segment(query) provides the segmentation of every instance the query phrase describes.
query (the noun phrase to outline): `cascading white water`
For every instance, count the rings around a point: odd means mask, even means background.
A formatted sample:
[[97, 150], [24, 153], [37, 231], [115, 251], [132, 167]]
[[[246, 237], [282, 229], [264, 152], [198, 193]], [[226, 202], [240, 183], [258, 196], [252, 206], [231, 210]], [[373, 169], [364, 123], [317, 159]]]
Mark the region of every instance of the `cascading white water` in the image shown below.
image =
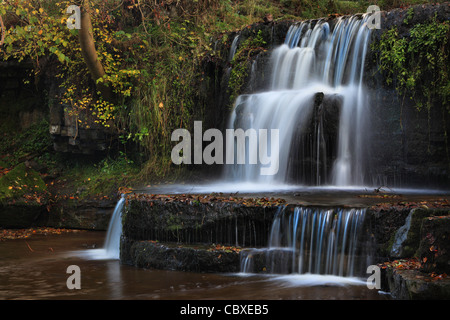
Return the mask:
[[[275, 49], [272, 54], [271, 86], [268, 91], [261, 93], [242, 95], [237, 98], [229, 123], [229, 129], [278, 129], [280, 138], [279, 161], [279, 172], [273, 176], [263, 176], [259, 174], [262, 164], [239, 164], [225, 165], [225, 179], [237, 182], [270, 183], [283, 183], [287, 181], [289, 172], [289, 154], [296, 134], [309, 124], [313, 111], [315, 94], [321, 92], [327, 95], [338, 95], [342, 97], [336, 154], [330, 180], [325, 182], [319, 175], [314, 178], [315, 184], [330, 184], [338, 186], [363, 185], [365, 176], [364, 153], [367, 142], [364, 138], [367, 122], [367, 102], [363, 83], [364, 63], [371, 30], [366, 26], [369, 15], [361, 16], [339, 17], [332, 31], [329, 23], [324, 20], [304, 22], [291, 26], [286, 36], [285, 43]], [[321, 146], [317, 146], [315, 154], [317, 163], [316, 168], [318, 173]], [[320, 130], [315, 140], [320, 143]]]
[[107, 233], [104, 244], [103, 248], [99, 249], [92, 249], [82, 252], [92, 259], [98, 259], [102, 260], [105, 259], [118, 260], [120, 257], [120, 240], [122, 232], [122, 223], [121, 219], [123, 210], [126, 202], [124, 195], [122, 195], [115, 207], [108, 226]]
[[122, 224], [121, 217], [125, 203], [125, 197], [122, 195], [115, 208], [113, 214], [109, 223], [107, 234], [104, 246], [106, 256], [112, 259], [119, 259], [120, 255], [120, 239], [122, 232]]
[[237, 34], [234, 38], [232, 44], [230, 48], [229, 57], [228, 56], [229, 61], [232, 61], [236, 52], [237, 48], [237, 46], [239, 39], [239, 34]]
[[[330, 274], [342, 276], [354, 276], [354, 262], [357, 243], [357, 237], [363, 221], [365, 209], [331, 210], [297, 207], [292, 214], [279, 214], [273, 222], [269, 245], [269, 252], [281, 249], [288, 249], [292, 255], [292, 270], [301, 273]], [[272, 270], [276, 270], [275, 266]]]
[[241, 271], [245, 273], [252, 273], [254, 265], [252, 260], [258, 255], [265, 255], [267, 272], [274, 274], [285, 274], [289, 273], [304, 274], [318, 274], [351, 277], [356, 275], [355, 269], [357, 252], [361, 249], [360, 239], [365, 213], [365, 209], [328, 209], [301, 207], [296, 207], [292, 212], [281, 209], [274, 219], [271, 229], [268, 248], [249, 250], [241, 258]]

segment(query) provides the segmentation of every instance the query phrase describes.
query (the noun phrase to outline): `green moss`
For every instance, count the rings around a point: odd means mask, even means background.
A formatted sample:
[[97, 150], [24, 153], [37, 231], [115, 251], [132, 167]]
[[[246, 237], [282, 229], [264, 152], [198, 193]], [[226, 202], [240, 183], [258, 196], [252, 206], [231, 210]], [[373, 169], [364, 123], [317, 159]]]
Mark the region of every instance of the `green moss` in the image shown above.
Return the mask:
[[139, 167], [123, 154], [114, 158], [108, 157], [93, 163], [85, 163], [75, 162], [68, 164], [70, 167], [65, 169], [64, 174], [59, 178], [66, 186], [66, 192], [75, 195], [81, 200], [101, 196], [115, 197], [121, 188], [128, 188], [140, 179], [139, 174]]
[[[400, 37], [398, 29], [394, 27], [383, 34], [380, 41], [372, 43], [372, 49], [378, 52], [379, 68], [385, 76], [387, 85], [393, 85], [399, 94], [410, 98], [415, 104], [419, 112], [425, 105], [429, 111], [433, 104], [439, 104], [446, 105], [450, 101], [449, 76], [450, 53], [448, 47], [450, 31], [450, 24], [446, 22], [440, 22], [433, 18], [428, 23], [414, 25], [410, 31], [410, 36]], [[406, 19], [407, 23], [412, 19], [414, 11], [409, 10]]]
[[420, 231], [423, 219], [433, 214], [432, 210], [421, 209], [417, 209], [411, 212], [411, 225], [409, 230], [407, 239], [403, 245], [404, 247], [403, 251], [405, 256], [409, 257], [413, 257], [418, 248], [420, 243]]
[[24, 163], [22, 163], [9, 172], [7, 174], [0, 178], [0, 201], [10, 200], [14, 199], [18, 199], [22, 197], [27, 194], [32, 194], [32, 195], [44, 192], [47, 190], [47, 186], [39, 174], [35, 171], [27, 168]]
[[178, 230], [182, 229], [182, 223], [180, 218], [176, 215], [170, 215], [167, 219], [167, 230], [172, 231], [178, 231]]
[[52, 148], [52, 140], [49, 131], [49, 122], [45, 119], [40, 122], [33, 125], [26, 130], [20, 131], [16, 128], [13, 130], [7, 130], [3, 127], [0, 128], [0, 149], [1, 153], [4, 157], [1, 166], [7, 168], [17, 165], [24, 157], [32, 155], [39, 161], [39, 157], [47, 153]]
[[230, 75], [228, 86], [228, 91], [230, 95], [230, 102], [233, 103], [236, 99], [242, 92], [245, 81], [248, 76], [248, 64], [246, 60], [238, 61], [236, 60]]
[[250, 62], [254, 56], [266, 50], [267, 43], [264, 39], [263, 31], [259, 30], [258, 32], [248, 38], [240, 44], [238, 49], [232, 61], [232, 68], [228, 85], [228, 92], [230, 95], [230, 102], [233, 103], [236, 99], [242, 92], [246, 81], [251, 64]]
[[[418, 208], [411, 211], [411, 220], [410, 227], [407, 234], [407, 237], [403, 243], [402, 242], [401, 257], [409, 258], [417, 256], [417, 251], [418, 251], [421, 239], [421, 230], [424, 219], [433, 216], [448, 215], [448, 210], [435, 210], [422, 208]], [[396, 232], [391, 237], [387, 245], [387, 253], [390, 253], [395, 240]]]

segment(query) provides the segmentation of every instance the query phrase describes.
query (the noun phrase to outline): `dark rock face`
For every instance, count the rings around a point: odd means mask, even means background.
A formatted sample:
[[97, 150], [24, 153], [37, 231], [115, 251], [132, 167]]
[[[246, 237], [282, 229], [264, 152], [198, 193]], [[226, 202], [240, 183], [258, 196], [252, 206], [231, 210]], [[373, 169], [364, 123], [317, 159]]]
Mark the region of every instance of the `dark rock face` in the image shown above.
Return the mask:
[[399, 270], [387, 269], [385, 272], [385, 288], [382, 289], [390, 292], [392, 297], [397, 300], [446, 300], [450, 298], [450, 279], [446, 279], [438, 281], [433, 281], [415, 270]]
[[0, 226], [3, 228], [21, 228], [40, 227], [42, 226], [60, 228], [106, 231], [108, 227], [115, 205], [115, 201], [87, 201], [81, 202], [69, 201], [54, 203], [51, 208], [44, 204], [16, 203], [0, 204]]
[[40, 224], [42, 215], [46, 214], [46, 210], [44, 206], [37, 205], [23, 204], [8, 204], [6, 205], [0, 204], [0, 226], [3, 228], [27, 228], [35, 226]]
[[[115, 141], [115, 135], [105, 127], [100, 124], [96, 123], [94, 117], [89, 112], [76, 116], [71, 114], [71, 108], [67, 105], [63, 104], [59, 99], [54, 99], [49, 104], [49, 116], [50, 124], [49, 131], [52, 138], [55, 151], [80, 154], [94, 154], [103, 153], [111, 145], [111, 141]], [[62, 97], [63, 93], [60, 88], [53, 88], [53, 94], [57, 97]]]
[[41, 224], [47, 226], [77, 229], [98, 230], [106, 231], [108, 227], [116, 202], [112, 200], [101, 200], [93, 201], [68, 201], [56, 203], [49, 213], [47, 210], [41, 217]]
[[[32, 68], [32, 64], [28, 62], [19, 63], [14, 61], [0, 61], [0, 116], [2, 120], [2, 127], [13, 130], [22, 129], [26, 129], [32, 125], [40, 122], [48, 112], [45, 105], [45, 95], [43, 90], [48, 83], [45, 75], [40, 83], [36, 83], [28, 76]], [[29, 80], [26, 84], [24, 80]]]
[[331, 173], [337, 154], [337, 143], [339, 131], [339, 122], [342, 99], [339, 95], [325, 95], [322, 93], [317, 93], [315, 97], [312, 116], [307, 128], [297, 128], [296, 134], [289, 153], [289, 167], [288, 171], [289, 183], [298, 183], [314, 185], [323, 185], [330, 182]]
[[[384, 261], [393, 259], [410, 258], [415, 257], [420, 258], [425, 257], [425, 249], [429, 249], [437, 239], [445, 239], [447, 236], [444, 231], [450, 212], [448, 209], [427, 209], [423, 208], [407, 209], [409, 208], [399, 209], [393, 207], [388, 210], [384, 210], [378, 211], [369, 209], [367, 212], [366, 224], [368, 225], [368, 231], [374, 236], [374, 249], [379, 261]], [[436, 228], [438, 235], [432, 237], [432, 224], [437, 223], [440, 227]], [[440, 251], [441, 254], [448, 252], [442, 244], [443, 250]], [[442, 229], [442, 233], [438, 231]]]
[[129, 200], [123, 220], [123, 236], [128, 239], [137, 241], [148, 240], [189, 244], [213, 244], [213, 243], [232, 246], [265, 246], [274, 214], [278, 211], [278, 207], [250, 207], [229, 203], [219, 203], [204, 204], [200, 203], [186, 204], [178, 201], [168, 202], [158, 200], [150, 201]]
[[[385, 185], [401, 187], [436, 188], [443, 188], [448, 189], [450, 178], [449, 142], [446, 138], [450, 116], [446, 106], [439, 103], [433, 104], [429, 112], [425, 107], [418, 111], [414, 102], [409, 99], [412, 93], [407, 93], [404, 98], [398, 94], [392, 86], [386, 85], [386, 81], [378, 69], [375, 52], [371, 50], [368, 54], [366, 61], [365, 81], [369, 90], [371, 105], [371, 123], [368, 129], [371, 133], [371, 147], [370, 164], [374, 185]], [[450, 16], [450, 2], [433, 5], [419, 5], [406, 9], [396, 9], [389, 12], [382, 12], [381, 19], [381, 30], [374, 30], [372, 34], [372, 43], [379, 41], [382, 34], [394, 27], [398, 30], [400, 37], [409, 37], [411, 28], [419, 24], [426, 24], [435, 17], [440, 22], [448, 21]], [[413, 92], [416, 97], [423, 96], [422, 92]]]
[[433, 272], [450, 274], [450, 216], [446, 215], [447, 216], [436, 216], [425, 218], [423, 221], [420, 236], [421, 237], [417, 255], [421, 260], [423, 262], [422, 267], [425, 272]]
[[431, 109], [429, 116], [426, 110], [418, 111], [410, 102], [402, 106], [402, 101], [392, 90], [381, 88], [373, 91], [371, 122], [371, 152], [370, 159], [371, 175], [374, 180], [374, 185], [398, 187], [439, 188], [447, 189], [450, 176], [448, 156], [446, 151], [448, 147], [445, 135], [446, 127], [450, 120], [448, 112], [443, 110], [444, 106], [436, 106]]
[[147, 268], [195, 272], [239, 272], [240, 264], [240, 260], [239, 253], [233, 251], [213, 250], [209, 250], [202, 248], [160, 244], [156, 242], [148, 241], [128, 241], [126, 240], [121, 242], [121, 261], [142, 268]]
[[366, 222], [369, 226], [369, 230], [373, 235], [376, 254], [381, 262], [389, 258], [391, 247], [392, 239], [399, 228], [404, 225], [410, 210], [406, 209], [402, 210], [391, 209], [386, 211], [374, 212], [368, 211]]
[[89, 128], [83, 127], [79, 128], [77, 122], [78, 118], [70, 115], [67, 106], [59, 104], [51, 107], [50, 112], [51, 117], [50, 130], [54, 143], [54, 150], [60, 152], [67, 152], [85, 154], [93, 154], [105, 151], [108, 146], [108, 138], [113, 137], [104, 127], [97, 125], [92, 121], [89, 122], [90, 124]]

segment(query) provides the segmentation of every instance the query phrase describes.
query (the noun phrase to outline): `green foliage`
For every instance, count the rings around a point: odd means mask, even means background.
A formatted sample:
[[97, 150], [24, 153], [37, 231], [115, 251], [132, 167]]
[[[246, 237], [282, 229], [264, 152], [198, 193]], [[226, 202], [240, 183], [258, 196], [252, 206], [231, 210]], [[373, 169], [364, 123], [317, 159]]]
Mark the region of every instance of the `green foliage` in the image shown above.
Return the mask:
[[105, 196], [115, 198], [118, 192], [122, 188], [130, 187], [130, 185], [140, 180], [140, 169], [138, 165], [123, 152], [119, 152], [117, 156], [108, 156], [101, 160], [96, 159], [89, 161], [74, 158], [66, 160], [66, 167], [63, 175], [59, 177], [59, 180], [67, 184], [66, 188], [67, 192], [74, 194], [79, 199], [86, 199]]
[[99, 58], [107, 74], [104, 78], [98, 81], [108, 83], [119, 98], [115, 103], [103, 101], [97, 93], [90, 77], [85, 77], [89, 73], [84, 61], [78, 39], [78, 30], [68, 30], [66, 22], [68, 17], [66, 11], [67, 7], [72, 4], [71, 1], [37, 1], [24, 0], [20, 1], [5, 1], [0, 10], [0, 14], [5, 17], [6, 33], [4, 47], [0, 52], [0, 59], [6, 60], [31, 61], [34, 66], [34, 71], [36, 78], [41, 73], [40, 60], [44, 57], [55, 57], [60, 64], [56, 77], [62, 79], [61, 87], [64, 89], [63, 102], [69, 106], [71, 115], [75, 116], [82, 126], [90, 127], [88, 123], [81, 121], [80, 113], [94, 113], [95, 122], [108, 127], [113, 124], [126, 98], [131, 96], [134, 81], [139, 74], [138, 70], [130, 68], [125, 62], [124, 55], [113, 43], [123, 33], [115, 33], [108, 23], [110, 19], [108, 6], [117, 6], [117, 1], [108, 1], [109, 3], [98, 1], [90, 1], [91, 9], [90, 13], [93, 24], [93, 32]]
[[[382, 11], [387, 11], [391, 10], [395, 8], [405, 7], [418, 4], [428, 3], [431, 1], [423, 0], [343, 0], [335, 0], [335, 7], [329, 7], [341, 14], [346, 14], [365, 13], [367, 9], [370, 5], [375, 5], [379, 6]], [[412, 16], [409, 16], [409, 19], [412, 19]], [[408, 23], [408, 19], [407, 21], [404, 23]], [[325, 13], [330, 13], [329, 11]]]
[[266, 50], [265, 48], [267, 44], [262, 35], [262, 31], [260, 29], [257, 34], [252, 37], [248, 38], [240, 44], [238, 49], [235, 54], [231, 62], [232, 68], [228, 85], [228, 89], [230, 96], [230, 101], [233, 103], [239, 94], [242, 94], [243, 86], [248, 75], [248, 70], [250, 66], [250, 62], [252, 57], [261, 52]]
[[404, 20], [405, 25], [406, 24], [409, 24], [414, 17], [414, 8], [412, 7], [408, 9], [407, 14]]
[[33, 125], [29, 128], [21, 132], [4, 133], [0, 138], [0, 150], [4, 160], [8, 165], [8, 167], [14, 166], [18, 164], [22, 158], [31, 155], [36, 156], [40, 156], [46, 153], [52, 145], [52, 141], [50, 135], [48, 134], [49, 126], [48, 121], [44, 119], [39, 123]]
[[449, 47], [450, 33], [450, 24], [447, 22], [439, 22], [434, 19], [428, 23], [418, 24], [411, 28], [409, 37], [399, 37], [397, 29], [394, 28], [383, 34], [379, 42], [374, 44], [372, 48], [379, 52], [379, 67], [386, 77], [387, 84], [393, 84], [400, 95], [409, 95], [410, 98], [415, 101], [417, 108], [420, 111], [424, 105], [429, 109], [433, 103], [439, 102], [448, 106], [450, 95], [449, 75], [450, 57]]
[[12, 1], [5, 1], [0, 8], [0, 14], [5, 17], [5, 24], [7, 27], [4, 45], [5, 49], [1, 51], [4, 61], [11, 58], [19, 60], [19, 62], [29, 58], [35, 64], [36, 72], [39, 72], [39, 58], [50, 53], [55, 55], [61, 63], [69, 61], [68, 52], [68, 47], [71, 47], [69, 33], [67, 28], [63, 29], [58, 26], [61, 24], [60, 17], [49, 15], [40, 3], [34, 3], [30, 1], [20, 1], [12, 3]]
[[428, 3], [431, 1], [423, 0], [379, 0], [378, 3], [374, 3], [379, 5], [382, 10], [390, 10], [394, 8], [405, 7], [405, 6], [419, 4]]
[[337, 12], [339, 8], [339, 1], [331, 0], [280, 0], [280, 4], [285, 8], [287, 8], [290, 13], [296, 16], [308, 19], [323, 16]]
[[[29, 0], [3, 0], [0, 12], [7, 26], [5, 43], [0, 49], [0, 59], [6, 60], [31, 61], [34, 66], [34, 76], [39, 78], [42, 58], [49, 58], [57, 64], [57, 77], [60, 81], [63, 94], [61, 101], [67, 106], [68, 113], [73, 116], [81, 127], [88, 128], [93, 125], [89, 118], [94, 118], [94, 125], [102, 125], [119, 134], [125, 146], [127, 142], [136, 143], [149, 160], [144, 171], [162, 175], [174, 169], [170, 167], [171, 134], [175, 128], [190, 128], [195, 120], [202, 119], [205, 106], [200, 104], [199, 89], [204, 78], [199, 67], [205, 57], [214, 57], [210, 43], [213, 34], [233, 31], [263, 20], [269, 14], [276, 20], [288, 18], [317, 18], [339, 11], [343, 13], [365, 12], [367, 5], [377, 1], [303, 0], [299, 1], [283, 0], [203, 0], [155, 1], [89, 0], [96, 50], [106, 73], [105, 77], [97, 80], [111, 87], [114, 94], [114, 101], [105, 101], [97, 92], [84, 61], [76, 30], [69, 30], [66, 25], [68, 15], [64, 10], [73, 3], [68, 0], [33, 1]], [[233, 67], [230, 77], [230, 94], [234, 100], [241, 91], [247, 74], [248, 63], [254, 55], [266, 49], [263, 34], [256, 34], [241, 43], [232, 63]], [[420, 74], [406, 75], [400, 81], [409, 83]], [[397, 55], [401, 56], [402, 44], [392, 42]], [[400, 68], [399, 63], [384, 57], [385, 66], [394, 63]], [[435, 57], [436, 71], [441, 64], [441, 58]], [[101, 169], [110, 170], [109, 159]], [[36, 142], [31, 142], [30, 149]]]

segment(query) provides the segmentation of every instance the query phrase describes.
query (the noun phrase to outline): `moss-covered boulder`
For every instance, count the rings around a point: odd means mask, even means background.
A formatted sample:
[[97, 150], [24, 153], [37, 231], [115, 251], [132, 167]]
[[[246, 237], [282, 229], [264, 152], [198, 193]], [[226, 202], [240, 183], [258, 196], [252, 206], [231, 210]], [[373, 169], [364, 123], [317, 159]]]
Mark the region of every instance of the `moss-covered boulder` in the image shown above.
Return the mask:
[[0, 178], [0, 202], [3, 202], [11, 200], [18, 200], [25, 197], [27, 195], [37, 195], [46, 191], [47, 188], [45, 183], [38, 172], [34, 170], [27, 167], [25, 163], [21, 163], [6, 174]]
[[42, 214], [46, 212], [47, 192], [47, 187], [45, 183], [38, 172], [29, 168], [23, 163], [21, 163], [0, 178], [0, 227], [7, 228], [17, 228], [28, 227], [39, 224]]
[[420, 208], [411, 210], [411, 211], [405, 221], [404, 225], [398, 229], [391, 240], [390, 256], [394, 258], [412, 257], [415, 256], [416, 252], [419, 247], [421, 236], [421, 230], [423, 219], [432, 216], [436, 214], [436, 210], [431, 210]]

